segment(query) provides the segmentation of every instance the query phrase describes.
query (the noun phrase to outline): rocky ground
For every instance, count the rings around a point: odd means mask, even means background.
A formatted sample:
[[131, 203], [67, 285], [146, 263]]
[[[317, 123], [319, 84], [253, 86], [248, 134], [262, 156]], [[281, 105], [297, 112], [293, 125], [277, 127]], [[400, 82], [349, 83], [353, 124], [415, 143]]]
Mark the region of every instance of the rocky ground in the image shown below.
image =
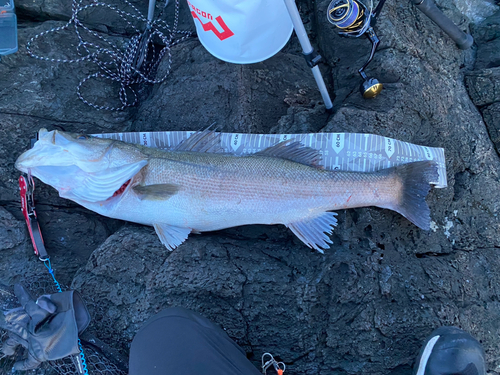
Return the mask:
[[[438, 5], [461, 29], [472, 32], [476, 45], [464, 52], [408, 1], [387, 1], [376, 26], [382, 45], [367, 73], [384, 83], [384, 91], [374, 100], [364, 100], [358, 92], [360, 81], [357, 70], [366, 61], [370, 46], [366, 39], [344, 39], [326, 20], [327, 0], [297, 2], [313, 44], [325, 56], [320, 66], [335, 104], [333, 114], [327, 114], [295, 35], [279, 54], [259, 64], [232, 65], [212, 57], [194, 37], [173, 46], [171, 72], [163, 84], [138, 86], [139, 104], [123, 111], [96, 110], [79, 100], [75, 88], [85, 77], [98, 71], [96, 64], [41, 61], [26, 54], [26, 42], [40, 32], [64, 25], [72, 14], [69, 3], [57, 0], [34, 1], [20, 0], [15, 3], [19, 22], [19, 52], [0, 59], [0, 186], [0, 283], [9, 285], [22, 280], [38, 290], [50, 276], [34, 255], [20, 210], [15, 161], [41, 127], [88, 133], [164, 130], [198, 130], [216, 122], [222, 131], [251, 133], [352, 132], [373, 133], [413, 143], [445, 148], [448, 188], [432, 190], [428, 198], [433, 224], [431, 232], [422, 231], [392, 211], [370, 208], [340, 211], [331, 249], [323, 255], [308, 249], [283, 226], [252, 226], [196, 235], [170, 254], [161, 244], [151, 228], [102, 217], [58, 196], [55, 190], [38, 182], [36, 193], [37, 211], [48, 250], [59, 281], [80, 291], [88, 302], [94, 319], [88, 332], [103, 341], [104, 356], [126, 371], [126, 358], [133, 335], [148, 317], [167, 306], [182, 306], [198, 311], [224, 328], [258, 366], [263, 352], [271, 352], [287, 364], [287, 373], [409, 375], [422, 340], [439, 325], [456, 325], [470, 332], [484, 345], [489, 373], [500, 373], [500, 220], [500, 7], [487, 0], [438, 1]], [[70, 30], [61, 30], [37, 41], [34, 52], [55, 59], [77, 58], [75, 34]], [[84, 16], [90, 26], [123, 45], [134, 31], [106, 13], [106, 8], [97, 8]], [[116, 106], [117, 86], [108, 81], [90, 81], [84, 87], [87, 98]], [[179, 30], [194, 30], [186, 4], [181, 2]], [[70, 373], [56, 364], [39, 369], [38, 373]], [[172, 1], [165, 10], [170, 19], [175, 6]], [[160, 67], [160, 73], [168, 70], [167, 58]], [[136, 4], [145, 12], [147, 3]]]

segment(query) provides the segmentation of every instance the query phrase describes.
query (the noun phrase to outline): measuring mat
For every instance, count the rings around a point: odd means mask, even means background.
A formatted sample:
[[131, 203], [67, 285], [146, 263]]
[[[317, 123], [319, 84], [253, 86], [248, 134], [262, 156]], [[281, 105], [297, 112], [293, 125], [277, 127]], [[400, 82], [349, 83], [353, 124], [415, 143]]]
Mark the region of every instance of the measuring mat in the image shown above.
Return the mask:
[[[325, 169], [362, 172], [372, 172], [402, 164], [423, 160], [432, 160], [437, 163], [439, 176], [438, 181], [431, 182], [438, 188], [445, 188], [447, 184], [444, 149], [417, 145], [377, 135], [356, 133], [319, 133], [297, 134], [257, 134], [221, 133], [221, 144], [224, 151], [239, 155], [252, 154], [285, 140], [299, 141], [304, 145], [318, 150], [322, 156], [321, 163]], [[146, 132], [95, 134], [92, 136], [114, 139], [156, 148], [167, 149], [175, 146], [196, 132], [190, 131], [167, 131], [163, 132]]]

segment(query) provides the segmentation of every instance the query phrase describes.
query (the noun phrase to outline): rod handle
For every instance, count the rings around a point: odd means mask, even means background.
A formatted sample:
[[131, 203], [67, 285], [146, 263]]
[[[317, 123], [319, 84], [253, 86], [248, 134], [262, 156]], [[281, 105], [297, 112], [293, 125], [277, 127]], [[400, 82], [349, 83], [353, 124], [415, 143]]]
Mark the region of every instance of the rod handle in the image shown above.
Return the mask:
[[458, 47], [463, 50], [469, 49], [473, 43], [473, 39], [471, 35], [467, 34], [462, 31], [447, 17], [440, 11], [432, 0], [412, 0], [415, 6], [442, 29], [450, 38], [454, 40]]

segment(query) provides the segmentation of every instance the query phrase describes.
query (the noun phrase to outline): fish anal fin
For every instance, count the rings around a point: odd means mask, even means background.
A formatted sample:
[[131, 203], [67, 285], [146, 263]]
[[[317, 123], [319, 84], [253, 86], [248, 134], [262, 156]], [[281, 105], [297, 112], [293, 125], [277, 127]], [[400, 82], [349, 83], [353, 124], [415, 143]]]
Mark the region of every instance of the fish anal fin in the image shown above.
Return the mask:
[[333, 243], [327, 234], [331, 234], [333, 230], [333, 227], [337, 225], [336, 213], [332, 212], [325, 212], [314, 218], [287, 224], [286, 226], [291, 229], [296, 236], [308, 246], [322, 253], [323, 253], [323, 249], [329, 249], [329, 244]]
[[133, 190], [140, 200], [166, 200], [173, 196], [180, 190], [180, 186], [175, 184], [155, 184], [151, 185], [137, 185], [133, 187]]
[[287, 140], [258, 152], [254, 155], [258, 155], [274, 157], [286, 159], [299, 163], [319, 168], [323, 168], [320, 163], [322, 159], [321, 155], [318, 150], [302, 145], [300, 142]]
[[159, 238], [162, 243], [166, 246], [168, 250], [172, 251], [186, 240], [188, 236], [191, 232], [191, 228], [187, 228], [172, 226], [168, 224], [160, 223], [153, 224], [155, 231]]
[[185, 151], [216, 153], [223, 153], [224, 151], [221, 145], [220, 133], [213, 131], [210, 127], [204, 130], [194, 133], [190, 137], [183, 141], [172, 150], [177, 151]]

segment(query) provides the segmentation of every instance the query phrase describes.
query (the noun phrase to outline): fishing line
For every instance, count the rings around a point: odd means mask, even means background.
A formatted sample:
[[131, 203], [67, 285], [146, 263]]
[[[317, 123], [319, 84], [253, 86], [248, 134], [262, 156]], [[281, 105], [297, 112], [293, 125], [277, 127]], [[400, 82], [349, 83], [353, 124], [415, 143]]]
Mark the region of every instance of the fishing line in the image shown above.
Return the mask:
[[332, 0], [328, 7], [327, 16], [328, 21], [340, 29], [339, 34], [352, 37], [358, 37], [364, 34], [370, 26], [371, 18], [375, 15], [373, 9], [373, 1], [370, 1], [368, 7], [360, 1], [354, 0]]
[[343, 36], [356, 38], [364, 35], [372, 42], [372, 47], [369, 59], [358, 71], [363, 80], [360, 90], [364, 98], [372, 98], [378, 95], [381, 91], [383, 86], [377, 79], [368, 77], [364, 71], [372, 60], [380, 42], [375, 32], [374, 27], [377, 18], [386, 0], [380, 0], [376, 8], [373, 8], [373, 1], [370, 0], [368, 7], [362, 1], [356, 0], [332, 0], [328, 6], [327, 15], [328, 21], [339, 29], [339, 34]]
[[[163, 12], [154, 20], [149, 22], [129, 0], [123, 0], [124, 4], [133, 10], [129, 13], [114, 5], [94, 0], [89, 4], [84, 4], [84, 0], [72, 0], [72, 15], [67, 24], [44, 31], [36, 35], [29, 40], [26, 47], [29, 55], [40, 60], [56, 63], [77, 63], [87, 61], [95, 63], [100, 70], [96, 73], [92, 73], [79, 82], [77, 89], [77, 95], [84, 103], [98, 110], [105, 110], [118, 111], [135, 105], [138, 101], [138, 96], [133, 86], [142, 83], [156, 84], [164, 82], [170, 72], [172, 60], [171, 48], [192, 36], [192, 31], [178, 30], [179, 0], [175, 0], [174, 20], [171, 28], [166, 21], [159, 18]], [[104, 8], [121, 18], [126, 25], [136, 33], [124, 46], [120, 46], [101, 33], [90, 29], [81, 19], [81, 13], [100, 8]], [[33, 52], [32, 45], [46, 35], [63, 30], [69, 30], [72, 25], [79, 42], [75, 49], [80, 57], [72, 59], [49, 58]], [[121, 105], [115, 106], [98, 104], [82, 93], [83, 86], [87, 81], [99, 78], [112, 81], [119, 84], [118, 97]], [[160, 62], [166, 58], [167, 62], [164, 75], [156, 77]], [[137, 24], [145, 25], [146, 32], [140, 29]]]

